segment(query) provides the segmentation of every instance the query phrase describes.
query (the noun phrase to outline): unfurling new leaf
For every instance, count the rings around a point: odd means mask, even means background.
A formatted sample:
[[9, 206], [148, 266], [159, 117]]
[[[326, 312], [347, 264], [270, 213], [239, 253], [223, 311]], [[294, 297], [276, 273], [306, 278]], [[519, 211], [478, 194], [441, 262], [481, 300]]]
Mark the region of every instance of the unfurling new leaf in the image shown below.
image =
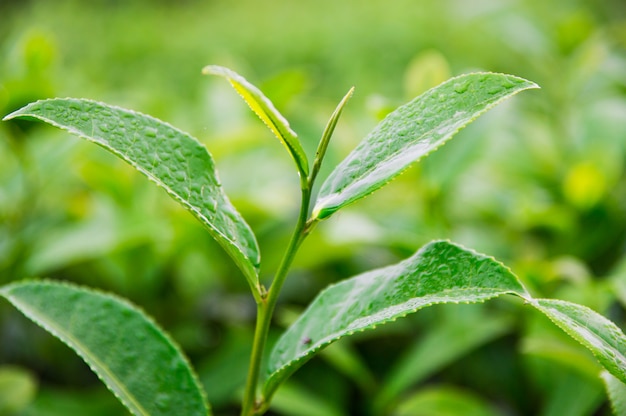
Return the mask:
[[309, 170], [307, 157], [296, 134], [290, 127], [288, 122], [278, 111], [270, 100], [257, 88], [240, 75], [233, 71], [224, 67], [213, 65], [208, 65], [203, 70], [203, 74], [208, 74], [221, 76], [227, 79], [248, 105], [258, 116], [284, 145], [292, 157], [303, 179], [307, 177]]

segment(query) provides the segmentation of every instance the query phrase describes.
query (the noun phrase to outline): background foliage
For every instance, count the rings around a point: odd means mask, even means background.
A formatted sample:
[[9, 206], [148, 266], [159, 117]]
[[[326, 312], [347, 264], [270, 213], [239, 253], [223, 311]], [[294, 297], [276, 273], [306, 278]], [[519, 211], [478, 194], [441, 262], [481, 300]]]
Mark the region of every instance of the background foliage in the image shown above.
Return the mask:
[[[149, 113], [187, 131], [207, 145], [215, 159], [227, 193], [257, 234], [264, 258], [262, 273], [274, 270], [297, 214], [298, 177], [274, 138], [223, 81], [200, 76], [201, 67], [211, 63], [232, 67], [262, 89], [288, 118], [311, 155], [327, 119], [340, 98], [353, 84], [357, 88], [339, 123], [321, 177], [343, 158], [387, 111], [453, 75], [476, 70], [508, 72], [537, 82], [543, 89], [521, 95], [479, 119], [450, 142], [382, 190], [321, 225], [303, 247], [283, 293], [276, 328], [285, 327], [326, 284], [405, 258], [431, 239], [448, 238], [494, 256], [512, 268], [537, 297], [562, 298], [586, 305], [624, 326], [626, 294], [626, 5], [619, 0], [395, 1], [221, 1], [32, 1], [0, 3], [0, 115], [36, 99], [57, 96], [87, 97]], [[254, 307], [245, 279], [200, 224], [144, 178], [102, 150], [42, 125], [13, 122], [0, 124], [0, 284], [38, 275], [86, 284], [123, 295], [149, 312], [180, 344], [198, 370], [217, 414], [232, 415], [240, 395], [249, 353]], [[436, 414], [519, 415], [609, 415], [598, 363], [541, 316], [511, 299], [484, 305], [441, 306], [333, 346], [302, 368], [276, 396], [273, 412], [280, 415], [407, 414]], [[73, 353], [2, 304], [0, 313], [0, 415], [123, 414], [123, 409]]]

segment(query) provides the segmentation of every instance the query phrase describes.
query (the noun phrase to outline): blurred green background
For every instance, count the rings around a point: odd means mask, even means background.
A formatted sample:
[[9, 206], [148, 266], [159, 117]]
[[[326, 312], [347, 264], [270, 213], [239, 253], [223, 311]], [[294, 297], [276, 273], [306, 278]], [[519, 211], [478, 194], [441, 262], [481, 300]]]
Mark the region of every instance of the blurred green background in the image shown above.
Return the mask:
[[[295, 220], [299, 202], [298, 179], [285, 150], [223, 80], [204, 77], [199, 72], [207, 63], [231, 67], [260, 87], [290, 121], [311, 157], [323, 127], [339, 99], [353, 84], [357, 89], [337, 127], [321, 177], [330, 171], [387, 112], [447, 78], [469, 71], [507, 72], [537, 82], [543, 89], [523, 93], [485, 115], [442, 148], [380, 191], [321, 224], [303, 247], [284, 290], [275, 323], [276, 336], [326, 284], [402, 259], [433, 238], [447, 238], [498, 258], [513, 269], [536, 296], [561, 298], [588, 305], [624, 327], [626, 294], [626, 4], [621, 0], [389, 0], [299, 1], [278, 0], [84, 1], [0, 1], [0, 112], [3, 116], [33, 100], [57, 96], [90, 98], [152, 114], [196, 136], [214, 155], [226, 191], [257, 234], [263, 252], [263, 279], [271, 278]], [[195, 365], [217, 415], [236, 415], [246, 370], [255, 308], [242, 276], [198, 222], [142, 176], [101, 149], [40, 123], [0, 122], [0, 284], [31, 277], [67, 280], [118, 293], [141, 306], [175, 337]], [[341, 341], [305, 366], [279, 392], [271, 411], [277, 415], [610, 415], [595, 358], [516, 300], [502, 299], [483, 305], [438, 306], [372, 332]], [[119, 415], [125, 411], [72, 352], [4, 304], [0, 304], [0, 415]]]

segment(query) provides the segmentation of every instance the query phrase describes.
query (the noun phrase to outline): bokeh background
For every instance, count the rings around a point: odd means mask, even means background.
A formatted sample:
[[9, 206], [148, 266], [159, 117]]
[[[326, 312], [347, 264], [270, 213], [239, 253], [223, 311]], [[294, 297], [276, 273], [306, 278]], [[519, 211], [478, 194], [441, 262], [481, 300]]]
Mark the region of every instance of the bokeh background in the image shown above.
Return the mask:
[[[290, 121], [311, 157], [327, 119], [349, 87], [357, 88], [337, 127], [321, 176], [329, 172], [388, 111], [454, 75], [472, 71], [508, 72], [537, 82], [543, 89], [524, 92], [480, 118], [445, 146], [381, 190], [320, 225], [301, 250], [281, 298], [273, 332], [274, 338], [329, 283], [405, 258], [431, 239], [448, 238], [495, 257], [511, 267], [537, 297], [563, 298], [589, 306], [624, 327], [626, 294], [626, 4], [621, 0], [341, 0], [290, 1], [284, 0], [78, 1], [0, 0], [0, 116], [37, 99], [59, 96], [90, 98], [152, 114], [192, 134], [206, 145], [215, 158], [225, 190], [257, 234], [263, 252], [263, 279], [271, 279], [298, 212], [298, 177], [280, 144], [222, 79], [202, 77], [200, 68], [211, 63], [230, 67], [260, 87]], [[31, 277], [67, 280], [123, 295], [146, 310], [178, 341], [197, 369], [217, 416], [236, 414], [249, 354], [255, 308], [243, 277], [198, 222], [140, 174], [101, 149], [42, 124], [15, 121], [0, 123], [0, 284]], [[610, 415], [596, 360], [546, 320], [513, 299], [500, 299], [484, 305], [437, 306], [371, 332], [339, 342], [301, 369], [277, 395], [271, 413], [277, 415], [555, 415]], [[2, 303], [0, 307], [0, 415], [125, 415], [125, 411], [73, 352]]]

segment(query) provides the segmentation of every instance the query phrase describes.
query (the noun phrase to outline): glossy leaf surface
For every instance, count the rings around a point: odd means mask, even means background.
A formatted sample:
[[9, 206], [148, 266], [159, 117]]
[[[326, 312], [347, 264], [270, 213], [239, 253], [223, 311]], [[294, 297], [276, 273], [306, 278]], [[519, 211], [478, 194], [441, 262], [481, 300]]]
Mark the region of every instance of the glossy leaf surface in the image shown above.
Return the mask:
[[389, 114], [328, 177], [321, 188], [313, 212], [313, 217], [321, 219], [326, 218], [339, 209], [373, 192], [387, 183], [414, 162], [440, 146], [462, 128], [486, 111], [505, 99], [523, 90], [537, 87], [535, 83], [510, 75], [487, 73], [474, 73], [453, 78], [421, 95], [412, 101]]
[[249, 106], [285, 146], [294, 160], [299, 171], [303, 177], [307, 177], [309, 169], [306, 155], [296, 134], [290, 127], [288, 122], [278, 111], [270, 100], [256, 87], [249, 82], [244, 77], [229, 69], [224, 67], [213, 65], [208, 65], [203, 70], [203, 74], [208, 74], [221, 76], [227, 79]]
[[6, 286], [0, 289], [0, 296], [4, 297], [26, 316], [73, 349], [90, 367], [123, 404], [135, 415], [208, 415], [210, 410], [198, 381], [185, 357], [166, 335], [142, 312], [127, 302], [114, 296], [62, 283], [29, 281]]
[[259, 250], [253, 232], [233, 206], [225, 194], [218, 178], [213, 159], [204, 146], [191, 136], [158, 119], [136, 112], [84, 99], [51, 99], [32, 103], [9, 115], [5, 119], [32, 117], [53, 125], [105, 148], [124, 160], [164, 189], [206, 226], [211, 234], [224, 248], [243, 271], [254, 291], [258, 285]]
[[621, 381], [626, 383], [626, 338], [621, 330], [611, 321], [587, 307], [562, 300], [538, 299], [530, 303], [543, 313], [568, 334], [591, 351], [606, 370]]
[[264, 391], [266, 398], [270, 397], [278, 385], [320, 349], [345, 336], [389, 322], [425, 307], [440, 303], [479, 302], [507, 293], [514, 293], [523, 297], [529, 295], [511, 271], [493, 259], [445, 241], [438, 241], [428, 244], [411, 257], [397, 264], [360, 275], [331, 286], [323, 291], [300, 317], [277, 342], [270, 357], [268, 371], [269, 377], [266, 382]]

